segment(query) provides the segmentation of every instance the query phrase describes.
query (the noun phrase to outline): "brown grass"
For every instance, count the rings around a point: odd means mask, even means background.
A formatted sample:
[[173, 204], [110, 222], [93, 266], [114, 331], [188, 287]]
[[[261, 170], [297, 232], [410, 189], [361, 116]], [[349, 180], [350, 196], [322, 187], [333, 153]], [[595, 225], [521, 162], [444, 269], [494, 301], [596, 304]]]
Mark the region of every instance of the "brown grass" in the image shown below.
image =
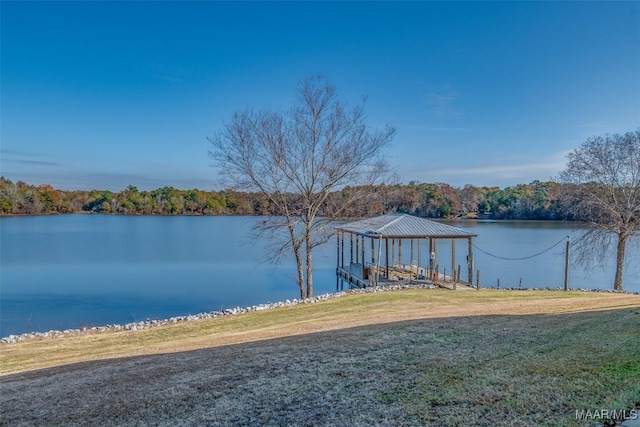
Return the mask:
[[[640, 400], [640, 296], [613, 294], [513, 291], [449, 292], [430, 289], [348, 296], [320, 303], [249, 314], [231, 318], [203, 320], [134, 332], [88, 333], [70, 337], [30, 340], [0, 347], [2, 367], [0, 406], [0, 421], [10, 425], [481, 425], [589, 425], [588, 421], [575, 420], [576, 409], [632, 409]], [[56, 368], [6, 375], [8, 373], [64, 364]]]

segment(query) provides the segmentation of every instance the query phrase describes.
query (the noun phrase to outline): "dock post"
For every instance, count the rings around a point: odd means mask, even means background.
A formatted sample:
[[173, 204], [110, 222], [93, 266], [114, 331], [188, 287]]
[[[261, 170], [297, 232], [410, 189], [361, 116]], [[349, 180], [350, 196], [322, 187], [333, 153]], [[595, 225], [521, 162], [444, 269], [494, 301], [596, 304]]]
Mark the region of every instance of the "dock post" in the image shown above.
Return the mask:
[[435, 268], [436, 262], [436, 254], [433, 249], [433, 240], [430, 236], [429, 239], [429, 276], [433, 276], [433, 269]]
[[[396, 239], [392, 239], [391, 248], [391, 264], [394, 265], [395, 265], [395, 243]], [[388, 239], [384, 239], [386, 240], [386, 249], [388, 252]]]
[[344, 268], [344, 232], [340, 232], [341, 240], [341, 267]]
[[411, 238], [410, 245], [410, 258], [409, 262], [410, 266], [413, 262], [414, 258], [414, 240], [415, 239]]
[[417, 262], [416, 271], [419, 271], [421, 263], [421, 240], [419, 237], [417, 240]]
[[566, 246], [565, 253], [565, 261], [564, 282], [564, 291], [568, 291], [568, 276], [569, 256], [569, 249], [570, 243], [569, 236], [567, 236]]
[[[385, 278], [388, 279], [389, 279], [389, 248], [388, 239], [385, 239], [385, 259], [386, 263], [385, 268]], [[381, 243], [382, 242], [378, 243], [381, 244]]]
[[468, 264], [468, 276], [469, 286], [473, 285], [473, 260], [472, 241], [472, 237], [468, 237], [468, 259], [467, 257]]
[[354, 260], [353, 259], [354, 252], [353, 241], [353, 235], [354, 234], [350, 233], [350, 264], [352, 264]]
[[451, 272], [452, 278], [455, 284], [456, 279], [455, 274], [455, 270], [456, 258], [455, 260], [456, 252], [456, 241], [453, 237], [451, 240]]
[[375, 243], [373, 238], [370, 238], [371, 246], [371, 260], [372, 268], [374, 263], [376, 263], [375, 254]]
[[337, 250], [336, 255], [337, 259], [336, 260], [337, 267], [341, 266], [340, 265], [340, 232], [339, 230], [336, 234], [336, 245], [337, 243], [336, 250]]

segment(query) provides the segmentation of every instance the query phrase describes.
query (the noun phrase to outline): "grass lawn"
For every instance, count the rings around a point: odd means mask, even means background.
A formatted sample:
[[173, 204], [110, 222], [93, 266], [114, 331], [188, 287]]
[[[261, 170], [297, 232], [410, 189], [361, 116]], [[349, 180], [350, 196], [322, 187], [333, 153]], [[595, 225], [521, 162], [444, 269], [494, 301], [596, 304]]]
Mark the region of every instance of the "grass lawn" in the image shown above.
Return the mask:
[[576, 411], [640, 409], [640, 295], [539, 291], [475, 291], [411, 290], [392, 292], [350, 295], [322, 302], [222, 318], [187, 322], [139, 331], [86, 333], [58, 338], [32, 339], [0, 346], [0, 424], [133, 425], [294, 425], [589, 426], [596, 421], [576, 419]]

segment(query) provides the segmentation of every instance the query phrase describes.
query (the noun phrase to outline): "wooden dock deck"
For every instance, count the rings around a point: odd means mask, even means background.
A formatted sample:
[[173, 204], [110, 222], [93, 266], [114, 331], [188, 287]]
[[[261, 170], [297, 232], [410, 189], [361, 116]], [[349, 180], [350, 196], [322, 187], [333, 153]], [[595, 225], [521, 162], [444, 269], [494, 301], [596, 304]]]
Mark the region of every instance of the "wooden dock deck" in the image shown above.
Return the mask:
[[416, 284], [431, 285], [445, 289], [454, 290], [472, 290], [477, 289], [462, 281], [454, 281], [452, 277], [441, 273], [436, 276], [430, 276], [430, 272], [426, 269], [421, 267], [403, 265], [399, 265], [389, 269], [389, 278], [385, 278], [386, 268], [380, 268], [376, 273], [376, 268], [369, 268], [363, 275], [368, 276], [365, 278], [361, 277], [342, 267], [337, 267], [336, 273], [338, 278], [347, 282], [349, 287], [364, 288], [380, 285], [386, 285], [403, 283], [410, 284]]
[[343, 268], [338, 267], [336, 271], [338, 277], [344, 280], [348, 283], [350, 287], [354, 286], [358, 288], [364, 288], [369, 287], [369, 280], [359, 277], [355, 275], [351, 274], [351, 272]]

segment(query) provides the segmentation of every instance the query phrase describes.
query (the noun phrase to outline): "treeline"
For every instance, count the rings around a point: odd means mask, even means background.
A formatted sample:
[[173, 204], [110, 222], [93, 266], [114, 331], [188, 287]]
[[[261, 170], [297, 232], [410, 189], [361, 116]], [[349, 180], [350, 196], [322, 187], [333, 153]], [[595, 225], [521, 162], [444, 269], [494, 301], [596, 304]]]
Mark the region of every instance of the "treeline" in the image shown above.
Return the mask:
[[[411, 182], [407, 185], [381, 185], [369, 188], [346, 188], [331, 195], [333, 199], [328, 201], [328, 208], [340, 199], [349, 197], [350, 192], [366, 190], [367, 200], [343, 215], [351, 217], [373, 216], [385, 213], [407, 213], [428, 218], [477, 217], [499, 219], [573, 219], [562, 207], [561, 199], [562, 183], [536, 181], [507, 188], [466, 186], [462, 188], [456, 188], [444, 183], [421, 183]], [[271, 213], [268, 199], [263, 194], [239, 192], [231, 190], [216, 191], [184, 190], [168, 187], [147, 191], [141, 191], [132, 185], [120, 192], [99, 190], [85, 191], [69, 191], [57, 190], [49, 185], [32, 186], [20, 181], [16, 183], [2, 177], [0, 181], [0, 215], [21, 214], [74, 213], [87, 212], [132, 215], [138, 214], [151, 215], [267, 215]]]

